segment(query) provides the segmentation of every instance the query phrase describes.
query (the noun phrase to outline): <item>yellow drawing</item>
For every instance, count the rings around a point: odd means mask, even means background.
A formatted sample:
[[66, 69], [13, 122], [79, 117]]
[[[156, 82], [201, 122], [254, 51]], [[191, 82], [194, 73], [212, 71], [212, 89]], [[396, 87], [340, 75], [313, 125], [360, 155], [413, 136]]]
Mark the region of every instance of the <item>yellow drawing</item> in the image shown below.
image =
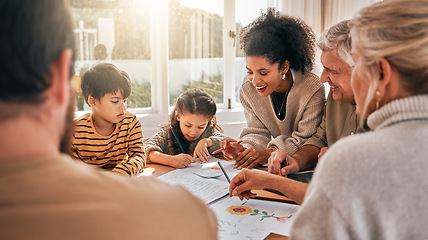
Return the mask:
[[246, 206], [230, 206], [225, 210], [232, 214], [237, 215], [244, 215], [249, 214], [254, 211], [250, 208]]

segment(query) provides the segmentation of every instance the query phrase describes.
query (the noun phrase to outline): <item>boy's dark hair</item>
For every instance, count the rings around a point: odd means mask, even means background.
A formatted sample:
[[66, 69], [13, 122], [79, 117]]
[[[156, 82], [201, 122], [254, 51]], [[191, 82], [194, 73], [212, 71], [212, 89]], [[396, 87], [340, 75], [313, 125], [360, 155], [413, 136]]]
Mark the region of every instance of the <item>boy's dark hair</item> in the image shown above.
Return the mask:
[[50, 64], [58, 58], [63, 50], [67, 48], [73, 50], [73, 56], [72, 63], [70, 67], [70, 78], [73, 73], [74, 67], [73, 67], [75, 47], [73, 28], [69, 7], [65, 0], [39, 0], [35, 1], [25, 0], [14, 0], [12, 1], [1, 1], [0, 6], [0, 88], [0, 101], [7, 103], [37, 104], [44, 101], [44, 92], [51, 84], [46, 77], [49, 73]]
[[[202, 115], [207, 116], [210, 120], [207, 126], [212, 126], [221, 131], [223, 130], [217, 125], [215, 116], [217, 108], [215, 101], [210, 95], [198, 89], [191, 89], [184, 92], [177, 98], [175, 106], [171, 114], [169, 123], [163, 127], [169, 131], [172, 126], [178, 132], [180, 128], [177, 119], [177, 114], [181, 114], [186, 113]], [[166, 139], [169, 143], [170, 148], [169, 152], [174, 155], [182, 152], [178, 147], [178, 143], [171, 133], [172, 138]]]
[[88, 103], [88, 98], [90, 95], [99, 101], [106, 93], [115, 93], [119, 90], [121, 93], [123, 98], [128, 98], [131, 93], [131, 82], [128, 74], [124, 71], [120, 70], [112, 64], [108, 63], [99, 63], [88, 70], [84, 73], [81, 79], [81, 85], [82, 93], [85, 99], [86, 103]]
[[271, 8], [268, 8], [267, 13], [263, 13], [260, 17], [241, 30], [240, 37], [241, 47], [247, 56], [262, 56], [267, 58], [271, 64], [279, 63], [279, 70], [287, 59], [290, 63], [290, 68], [304, 72], [312, 69], [315, 55], [315, 36], [311, 28], [301, 20], [290, 16], [283, 15]]

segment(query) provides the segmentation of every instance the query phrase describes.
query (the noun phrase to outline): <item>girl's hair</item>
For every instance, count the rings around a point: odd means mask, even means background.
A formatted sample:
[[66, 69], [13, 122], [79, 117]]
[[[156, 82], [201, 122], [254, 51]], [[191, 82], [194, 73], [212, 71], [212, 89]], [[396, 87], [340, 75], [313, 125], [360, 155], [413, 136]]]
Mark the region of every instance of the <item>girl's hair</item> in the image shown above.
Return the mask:
[[260, 17], [241, 30], [240, 37], [241, 47], [247, 56], [262, 56], [267, 58], [271, 64], [279, 63], [279, 70], [287, 59], [290, 63], [290, 67], [296, 71], [301, 70], [303, 74], [307, 70], [312, 70], [315, 53], [315, 36], [311, 28], [301, 20], [290, 16], [282, 15], [273, 8], [268, 8], [267, 13], [263, 13]]
[[81, 85], [82, 93], [85, 99], [86, 103], [88, 103], [88, 98], [90, 94], [93, 97], [98, 100], [106, 94], [109, 93], [115, 93], [119, 90], [121, 93], [123, 98], [128, 98], [131, 93], [131, 82], [128, 74], [124, 71], [120, 70], [112, 64], [108, 63], [100, 63], [87, 70], [83, 75], [81, 81]]
[[[175, 106], [170, 116], [170, 121], [163, 128], [169, 131], [172, 126], [177, 134], [180, 128], [177, 119], [177, 114], [180, 115], [187, 113], [200, 115], [207, 116], [210, 120], [207, 126], [211, 126], [214, 127], [220, 131], [222, 131], [220, 127], [217, 124], [215, 116], [217, 108], [214, 99], [208, 94], [198, 89], [191, 89], [184, 92], [177, 98]], [[178, 144], [172, 133], [168, 135], [172, 136], [167, 140], [169, 143], [170, 149], [169, 151], [174, 154], [177, 154], [181, 152], [178, 146]]]
[[354, 63], [350, 54], [351, 52], [351, 44], [350, 29], [348, 25], [349, 20], [345, 20], [336, 24], [327, 30], [323, 32], [320, 38], [317, 42], [318, 47], [323, 51], [331, 51], [331, 50], [335, 51], [340, 59], [349, 65], [349, 67], [353, 67]]
[[353, 51], [359, 54], [362, 59], [365, 63], [364, 77], [369, 78], [369, 90], [363, 108], [363, 115], [365, 115], [368, 106], [374, 97], [376, 90], [378, 86], [380, 73], [377, 65], [380, 58], [385, 58], [397, 70], [400, 75], [401, 83], [404, 89], [414, 94], [419, 94], [428, 93], [428, 5], [426, 0], [388, 0], [373, 5], [361, 10], [357, 16], [350, 23], [351, 33], [353, 40]]

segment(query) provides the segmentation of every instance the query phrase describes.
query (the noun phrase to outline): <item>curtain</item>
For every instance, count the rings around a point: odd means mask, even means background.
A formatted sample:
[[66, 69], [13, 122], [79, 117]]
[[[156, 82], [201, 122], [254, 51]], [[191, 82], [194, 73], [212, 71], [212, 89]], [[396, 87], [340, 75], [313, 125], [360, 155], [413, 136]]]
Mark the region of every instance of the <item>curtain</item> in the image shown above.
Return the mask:
[[351, 19], [359, 10], [381, 0], [278, 0], [278, 10], [285, 14], [301, 18], [313, 29], [318, 39], [321, 34], [324, 30], [341, 21], [347, 19]]

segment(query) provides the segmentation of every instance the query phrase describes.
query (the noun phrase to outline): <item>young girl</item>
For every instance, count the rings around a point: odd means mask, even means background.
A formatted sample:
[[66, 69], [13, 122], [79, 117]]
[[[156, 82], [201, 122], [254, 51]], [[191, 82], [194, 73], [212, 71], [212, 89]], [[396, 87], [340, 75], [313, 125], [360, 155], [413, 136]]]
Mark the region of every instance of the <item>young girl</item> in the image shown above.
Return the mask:
[[175, 107], [171, 114], [169, 123], [164, 126], [153, 136], [145, 142], [145, 147], [148, 161], [171, 166], [177, 168], [183, 168], [194, 162], [196, 158], [200, 158], [202, 162], [206, 162], [210, 153], [220, 148], [220, 142], [227, 137], [220, 132], [221, 128], [216, 123], [215, 117], [216, 111], [216, 104], [213, 98], [206, 93], [200, 90], [192, 89], [194, 90], [188, 90], [183, 93], [177, 98]]

